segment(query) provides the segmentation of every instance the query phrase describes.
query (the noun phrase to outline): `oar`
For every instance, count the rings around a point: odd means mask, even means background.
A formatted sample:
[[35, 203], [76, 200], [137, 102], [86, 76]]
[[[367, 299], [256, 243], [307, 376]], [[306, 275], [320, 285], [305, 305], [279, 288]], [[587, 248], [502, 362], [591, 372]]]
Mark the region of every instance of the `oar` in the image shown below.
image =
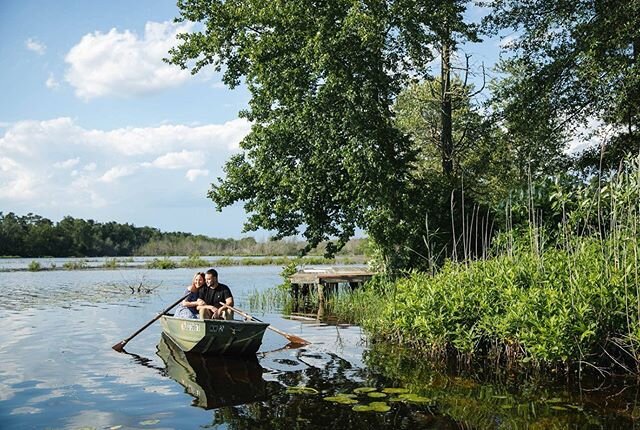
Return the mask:
[[143, 331], [163, 315], [170, 311], [174, 307], [184, 300], [188, 297], [190, 293], [189, 293], [184, 296], [168, 307], [138, 330], [127, 338], [116, 344], [111, 347], [118, 352], [122, 352], [125, 345], [136, 336]]
[[[307, 345], [311, 343], [302, 338], [285, 332], [270, 325], [266, 328], [268, 328], [277, 333], [285, 337], [290, 342], [294, 344], [303, 345]], [[240, 315], [258, 322], [264, 322], [256, 318], [249, 314], [231, 306], [227, 305], [221, 301], [220, 304], [232, 310]]]

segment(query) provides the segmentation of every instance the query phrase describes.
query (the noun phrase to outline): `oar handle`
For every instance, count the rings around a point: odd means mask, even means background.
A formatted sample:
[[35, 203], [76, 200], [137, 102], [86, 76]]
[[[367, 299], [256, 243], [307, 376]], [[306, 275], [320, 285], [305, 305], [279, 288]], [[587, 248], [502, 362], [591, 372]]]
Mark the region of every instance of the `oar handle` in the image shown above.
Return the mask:
[[168, 312], [174, 307], [187, 298], [191, 293], [189, 292], [165, 309], [159, 314], [151, 320], [130, 336], [112, 347], [115, 351], [121, 351], [124, 346], [132, 339], [143, 331], [147, 328], [162, 316]]

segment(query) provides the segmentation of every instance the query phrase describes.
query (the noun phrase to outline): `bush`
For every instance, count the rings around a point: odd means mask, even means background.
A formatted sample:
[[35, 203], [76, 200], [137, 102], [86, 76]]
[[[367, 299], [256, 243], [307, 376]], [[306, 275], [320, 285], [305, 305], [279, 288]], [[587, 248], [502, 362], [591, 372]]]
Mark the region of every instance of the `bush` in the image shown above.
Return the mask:
[[31, 271], [40, 271], [41, 269], [41, 264], [38, 262], [34, 260], [33, 260], [29, 263], [28, 268], [28, 270]]
[[174, 269], [178, 267], [178, 264], [174, 261], [167, 257], [161, 258], [163, 259], [154, 258], [151, 262], [147, 262], [146, 267], [152, 269], [164, 269], [162, 270], [170, 269]]

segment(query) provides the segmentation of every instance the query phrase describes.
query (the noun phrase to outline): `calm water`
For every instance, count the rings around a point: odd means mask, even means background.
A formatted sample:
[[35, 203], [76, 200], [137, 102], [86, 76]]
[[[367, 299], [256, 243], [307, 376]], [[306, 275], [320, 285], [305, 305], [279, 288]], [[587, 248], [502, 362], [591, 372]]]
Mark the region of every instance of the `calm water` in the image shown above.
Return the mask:
[[[228, 429], [296, 429], [537, 428], [640, 428], [639, 391], [637, 385], [601, 380], [580, 385], [497, 378], [474, 378], [434, 371], [425, 361], [410, 359], [406, 353], [377, 347], [367, 348], [363, 334], [358, 327], [328, 325], [316, 321], [284, 319], [279, 313], [255, 314], [260, 318], [313, 343], [305, 348], [285, 349], [286, 339], [268, 330], [256, 360], [234, 360], [183, 354], [161, 336], [160, 323], [154, 324], [127, 345], [127, 355], [114, 352], [110, 347], [135, 331], [180, 296], [194, 269], [158, 270], [107, 270], [28, 272], [0, 272], [0, 319], [4, 327], [0, 332], [0, 429], [182, 429], [205, 428]], [[247, 308], [249, 294], [279, 284], [280, 266], [220, 267], [220, 281], [232, 287], [238, 307]], [[386, 412], [354, 412], [351, 405], [332, 403], [322, 398], [367, 387], [377, 388], [375, 398], [363, 392], [354, 396], [360, 406], [383, 400], [391, 409]], [[318, 394], [293, 392], [286, 387], [312, 387]], [[383, 389], [402, 386], [408, 393], [386, 393]], [[136, 292], [140, 284], [154, 290], [148, 294]]]

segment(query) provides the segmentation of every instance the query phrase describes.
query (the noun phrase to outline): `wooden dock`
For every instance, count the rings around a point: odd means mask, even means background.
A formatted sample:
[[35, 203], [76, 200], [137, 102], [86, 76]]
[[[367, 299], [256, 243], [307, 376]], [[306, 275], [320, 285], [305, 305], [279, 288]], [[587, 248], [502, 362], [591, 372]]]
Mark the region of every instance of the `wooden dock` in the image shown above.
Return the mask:
[[292, 275], [289, 279], [292, 286], [292, 293], [296, 298], [300, 295], [306, 298], [311, 291], [316, 290], [319, 303], [324, 303], [327, 294], [336, 293], [340, 284], [344, 284], [352, 290], [358, 288], [373, 277], [375, 273], [365, 269], [361, 269], [342, 267], [323, 267], [321, 268], [305, 268]]

